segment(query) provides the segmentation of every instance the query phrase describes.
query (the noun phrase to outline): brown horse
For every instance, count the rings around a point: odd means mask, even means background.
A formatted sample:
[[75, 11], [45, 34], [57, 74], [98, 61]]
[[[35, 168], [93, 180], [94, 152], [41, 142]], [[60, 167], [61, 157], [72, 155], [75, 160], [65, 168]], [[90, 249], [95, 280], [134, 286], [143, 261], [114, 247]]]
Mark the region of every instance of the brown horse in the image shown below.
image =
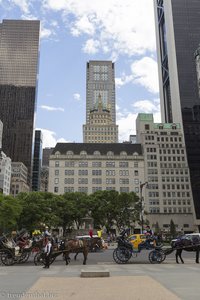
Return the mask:
[[64, 248], [63, 255], [66, 262], [66, 264], [67, 266], [70, 260], [69, 254], [72, 253], [78, 253], [82, 252], [84, 257], [83, 264], [84, 266], [86, 263], [86, 262], [89, 250], [87, 241], [86, 240], [72, 239], [70, 240], [66, 240], [64, 243]]
[[[99, 250], [103, 249], [103, 246], [102, 239], [98, 237], [93, 237], [91, 238], [86, 238], [80, 239], [85, 241], [86, 241], [86, 242], [88, 246], [89, 251], [94, 252], [98, 251]], [[77, 251], [77, 252], [74, 257], [75, 261], [77, 257], [77, 256], [80, 252], [81, 251]]]

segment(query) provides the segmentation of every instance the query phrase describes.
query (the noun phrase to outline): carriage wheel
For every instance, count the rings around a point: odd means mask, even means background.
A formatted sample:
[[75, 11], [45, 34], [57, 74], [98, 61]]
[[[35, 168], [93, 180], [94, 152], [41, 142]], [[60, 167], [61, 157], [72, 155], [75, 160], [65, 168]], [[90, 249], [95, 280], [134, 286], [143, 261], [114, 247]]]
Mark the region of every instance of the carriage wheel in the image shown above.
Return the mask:
[[127, 263], [129, 259], [130, 259], [132, 254], [131, 254], [130, 250], [124, 247], [118, 247], [120, 248], [116, 248], [113, 252], [113, 258], [115, 261], [115, 262], [119, 264], [123, 264]]
[[34, 263], [36, 266], [43, 265], [45, 264], [44, 253], [42, 252], [38, 252], [34, 257]]
[[30, 256], [31, 252], [26, 251], [22, 253], [18, 261], [17, 262], [19, 263], [23, 263], [27, 262]]
[[8, 251], [3, 251], [5, 252], [1, 253], [1, 260], [2, 264], [7, 265], [5, 266], [10, 266], [14, 264], [15, 262], [13, 254], [11, 251], [7, 250]]
[[158, 263], [162, 263], [165, 260], [166, 256], [164, 252], [162, 251], [154, 250], [150, 252], [149, 255], [149, 259], [150, 263], [154, 264]]
[[[45, 256], [44, 252], [38, 252], [34, 257], [34, 264], [37, 266], [46, 264], [45, 263]], [[57, 256], [52, 256], [50, 259], [50, 264], [51, 264], [55, 261], [56, 257]]]

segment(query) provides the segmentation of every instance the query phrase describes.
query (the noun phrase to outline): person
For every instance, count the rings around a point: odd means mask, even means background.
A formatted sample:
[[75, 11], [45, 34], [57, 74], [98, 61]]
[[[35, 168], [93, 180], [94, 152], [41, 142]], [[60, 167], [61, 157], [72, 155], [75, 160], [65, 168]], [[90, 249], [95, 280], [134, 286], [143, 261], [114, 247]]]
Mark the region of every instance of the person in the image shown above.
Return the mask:
[[47, 225], [45, 228], [44, 235], [45, 237], [49, 237], [51, 235], [49, 231], [47, 230], [49, 229]]
[[102, 238], [102, 233], [103, 231], [100, 227], [97, 231], [97, 234], [99, 238]]
[[93, 230], [91, 229], [90, 228], [89, 233], [90, 238], [93, 238]]
[[45, 248], [44, 249], [45, 260], [45, 264], [43, 268], [49, 268], [51, 256], [52, 250], [52, 244], [49, 238], [46, 238], [47, 243], [46, 244]]

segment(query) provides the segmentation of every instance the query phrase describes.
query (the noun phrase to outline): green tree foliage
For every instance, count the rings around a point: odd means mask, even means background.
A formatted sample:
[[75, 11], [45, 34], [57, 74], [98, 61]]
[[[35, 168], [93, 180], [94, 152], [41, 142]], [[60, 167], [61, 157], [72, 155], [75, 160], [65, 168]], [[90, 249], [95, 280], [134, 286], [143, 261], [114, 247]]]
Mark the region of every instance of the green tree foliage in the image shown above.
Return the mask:
[[22, 208], [18, 200], [16, 199], [11, 196], [5, 196], [2, 194], [0, 194], [0, 225], [1, 233], [5, 233], [12, 230], [17, 229], [17, 222], [19, 217], [22, 210]]
[[120, 193], [116, 191], [98, 191], [90, 195], [91, 211], [91, 215], [94, 220], [95, 226], [106, 226], [108, 232], [115, 224], [118, 228], [123, 227], [128, 227], [134, 222], [139, 220], [139, 213], [138, 209], [137, 204], [139, 200], [135, 193]]

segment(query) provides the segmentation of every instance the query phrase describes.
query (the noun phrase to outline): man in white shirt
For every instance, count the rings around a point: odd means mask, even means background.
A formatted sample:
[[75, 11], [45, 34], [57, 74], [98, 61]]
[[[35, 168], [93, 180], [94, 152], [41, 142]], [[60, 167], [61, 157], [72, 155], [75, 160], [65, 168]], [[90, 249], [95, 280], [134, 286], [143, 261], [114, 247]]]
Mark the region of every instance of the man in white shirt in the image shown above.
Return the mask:
[[49, 238], [46, 238], [46, 242], [47, 242], [44, 249], [45, 259], [45, 264], [43, 268], [49, 268], [51, 256], [52, 250], [52, 244]]

